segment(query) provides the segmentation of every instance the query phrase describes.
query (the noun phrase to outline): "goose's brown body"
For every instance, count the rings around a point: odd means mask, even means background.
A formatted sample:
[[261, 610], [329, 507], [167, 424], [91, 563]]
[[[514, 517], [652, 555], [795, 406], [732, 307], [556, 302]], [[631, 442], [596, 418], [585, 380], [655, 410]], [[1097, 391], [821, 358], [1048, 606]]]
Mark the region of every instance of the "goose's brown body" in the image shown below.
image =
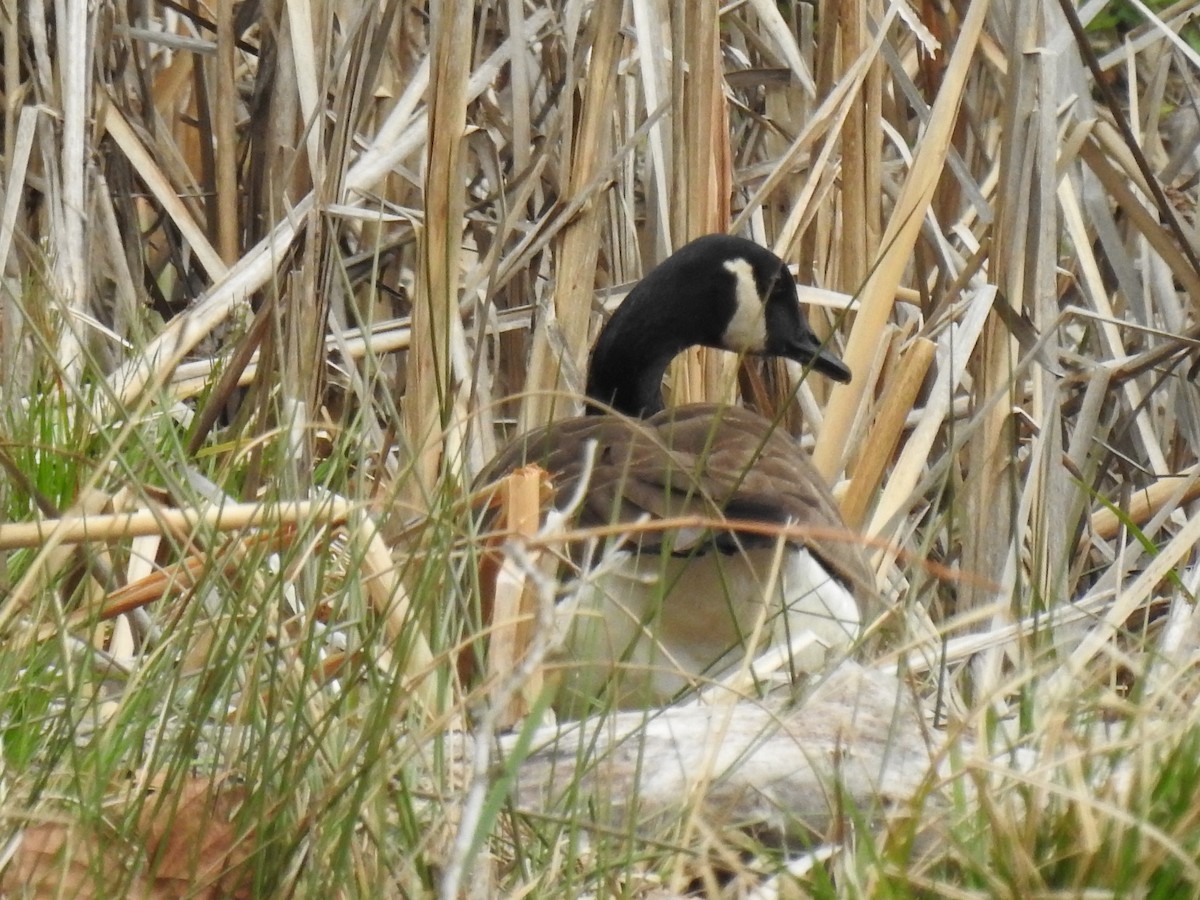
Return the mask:
[[571, 418], [521, 436], [496, 458], [481, 477], [485, 481], [532, 462], [551, 472], [556, 508], [579, 496], [570, 524], [579, 528], [623, 524], [630, 529], [598, 574], [583, 572], [569, 600], [560, 608], [561, 648], [552, 658], [559, 675], [558, 710], [577, 715], [599, 697], [622, 707], [656, 705], [724, 673], [744, 660], [746, 652], [809, 634], [813, 642], [793, 660], [796, 670], [815, 671], [854, 640], [875, 595], [873, 577], [852, 534], [848, 533], [829, 491], [794, 438], [757, 415], [740, 408], [700, 404], [659, 412], [645, 421], [617, 415]]

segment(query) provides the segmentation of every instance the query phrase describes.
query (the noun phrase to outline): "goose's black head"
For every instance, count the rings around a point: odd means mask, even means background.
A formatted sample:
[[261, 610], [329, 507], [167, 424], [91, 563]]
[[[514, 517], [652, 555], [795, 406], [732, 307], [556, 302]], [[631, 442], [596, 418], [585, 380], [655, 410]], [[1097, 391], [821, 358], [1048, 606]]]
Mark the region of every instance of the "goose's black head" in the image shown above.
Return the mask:
[[690, 242], [655, 268], [635, 286], [600, 333], [593, 350], [588, 375], [587, 396], [631, 416], [648, 416], [662, 409], [661, 380], [671, 359], [685, 348], [700, 345], [742, 353], [782, 357], [796, 361], [842, 383], [850, 381], [851, 372], [836, 356], [825, 350], [805, 322], [799, 306], [795, 282], [785, 264], [769, 250], [749, 240], [729, 235], [710, 235]]

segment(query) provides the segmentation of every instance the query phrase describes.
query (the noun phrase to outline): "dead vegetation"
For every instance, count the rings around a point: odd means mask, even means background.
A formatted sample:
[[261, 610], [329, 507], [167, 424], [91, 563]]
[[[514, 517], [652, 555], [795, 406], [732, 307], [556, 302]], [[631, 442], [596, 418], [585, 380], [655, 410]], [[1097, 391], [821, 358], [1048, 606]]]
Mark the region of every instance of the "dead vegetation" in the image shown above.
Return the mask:
[[[1200, 410], [1194, 385], [1200, 279], [1194, 223], [1200, 135], [1192, 2], [1177, 3], [1125, 34], [1083, 34], [1056, 4], [544, 2], [107, 4], [3, 4], [3, 120], [0, 186], [0, 640], [0, 717], [9, 889], [145, 886], [165, 874], [137, 815], [120, 819], [139, 856], [113, 873], [89, 830], [63, 882], [38, 881], [67, 845], [41, 821], [99, 821], [123, 772], [235, 771], [246, 787], [236, 823], [184, 835], [222, 841], [220, 859], [253, 867], [260, 890], [376, 896], [441, 890], [744, 894], [1001, 893], [1200, 885], [1194, 783]], [[798, 281], [818, 288], [811, 315], [856, 374], [835, 388], [711, 353], [689, 353], [668, 376], [673, 402], [741, 394], [763, 408], [782, 408], [869, 543], [890, 610], [863, 663], [920, 698], [931, 757], [917, 789], [946, 788], [946, 803], [858, 817], [839, 800], [819, 851], [794, 853], [716, 820], [690, 795], [668, 825], [599, 827], [585, 804], [522, 817], [504, 793], [528, 747], [474, 773], [448, 748], [471, 723], [481, 739], [528, 672], [471, 685], [457, 677], [479, 637], [479, 544], [462, 490], [507, 433], [577, 410], [590, 339], [627, 284], [689, 237], [724, 229], [750, 235], [798, 264]], [[190, 782], [176, 778], [179, 818], [190, 817]]]

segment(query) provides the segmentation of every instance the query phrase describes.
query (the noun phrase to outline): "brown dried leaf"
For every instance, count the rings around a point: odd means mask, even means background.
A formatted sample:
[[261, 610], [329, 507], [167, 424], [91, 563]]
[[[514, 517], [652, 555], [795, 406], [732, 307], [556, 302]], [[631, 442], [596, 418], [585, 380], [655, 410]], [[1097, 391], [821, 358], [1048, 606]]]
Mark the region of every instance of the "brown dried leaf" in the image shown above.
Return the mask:
[[[245, 787], [227, 785], [223, 776], [213, 780], [192, 778], [179, 789], [177, 801], [154, 796], [145, 798], [135, 833], [122, 841], [107, 827], [69, 821], [45, 822], [26, 829], [10, 864], [0, 877], [0, 891], [4, 896], [101, 898], [113, 896], [118, 888], [126, 898], [238, 898], [251, 896], [246, 862], [254, 841], [248, 836], [240, 836], [235, 816], [246, 795]], [[136, 863], [144, 870], [130, 876], [129, 868]], [[137, 850], [134, 844], [142, 845], [144, 853]]]
[[178, 804], [146, 802], [139, 819], [139, 831], [144, 838], [148, 858], [157, 863], [152, 889], [153, 897], [250, 897], [244, 865], [254, 842], [245, 838], [239, 839], [237, 813], [247, 794], [243, 786], [222, 784], [223, 780], [190, 779], [181, 786]]

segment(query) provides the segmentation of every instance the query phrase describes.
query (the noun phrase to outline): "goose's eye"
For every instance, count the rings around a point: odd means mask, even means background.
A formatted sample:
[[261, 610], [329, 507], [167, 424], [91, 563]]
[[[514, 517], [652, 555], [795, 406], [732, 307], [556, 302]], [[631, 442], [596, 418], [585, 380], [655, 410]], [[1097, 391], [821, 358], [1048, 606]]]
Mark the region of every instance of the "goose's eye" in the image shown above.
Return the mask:
[[765, 351], [767, 334], [765, 307], [751, 264], [745, 258], [736, 258], [725, 261], [724, 266], [734, 277], [734, 310], [722, 336], [722, 343], [727, 349], [745, 353], [760, 353]]

